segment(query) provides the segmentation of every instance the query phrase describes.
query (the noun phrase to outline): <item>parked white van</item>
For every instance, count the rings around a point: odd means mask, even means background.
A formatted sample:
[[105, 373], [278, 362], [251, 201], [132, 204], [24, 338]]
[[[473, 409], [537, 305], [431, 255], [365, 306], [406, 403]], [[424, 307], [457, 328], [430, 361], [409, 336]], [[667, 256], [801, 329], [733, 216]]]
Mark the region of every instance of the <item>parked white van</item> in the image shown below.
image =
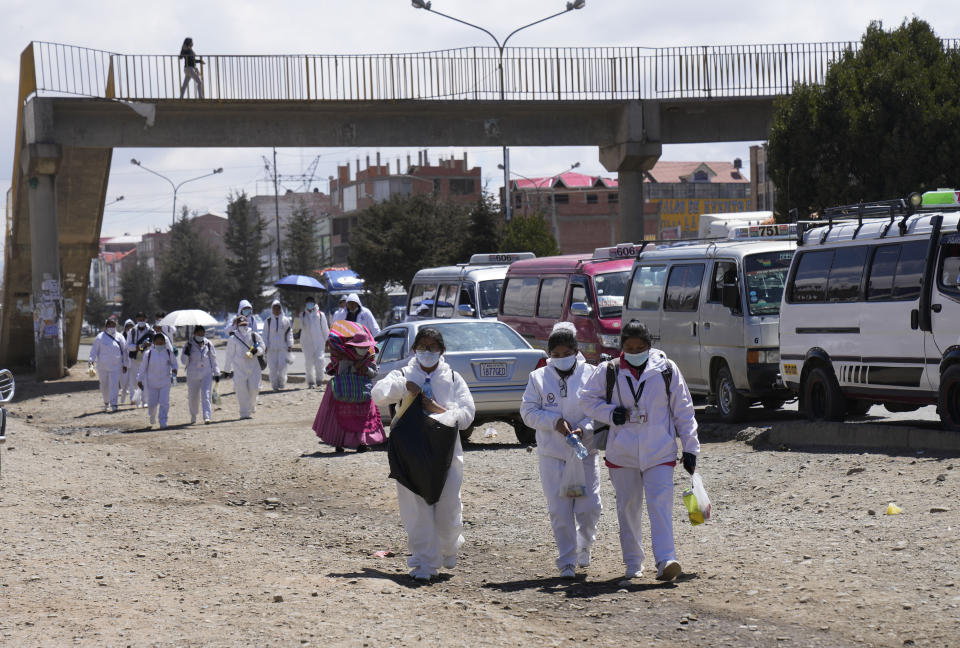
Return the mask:
[[773, 211], [749, 211], [747, 212], [736, 212], [703, 214], [698, 217], [698, 239], [721, 238], [727, 238], [737, 227], [748, 226], [766, 225], [775, 223]]
[[800, 397], [800, 407], [811, 420], [842, 420], [845, 415], [863, 414], [873, 403], [882, 403], [889, 411], [912, 411], [924, 405], [937, 404], [944, 428], [960, 431], [960, 225], [960, 191], [939, 190], [907, 199], [825, 210], [826, 221], [805, 230], [791, 267], [780, 318], [781, 372], [785, 384]]
[[512, 253], [473, 254], [468, 263], [419, 270], [415, 275], [408, 290], [406, 321], [436, 318], [484, 318], [497, 319], [501, 290], [508, 267], [513, 261], [536, 258], [532, 252]]
[[623, 311], [622, 323], [635, 319], [645, 324], [656, 339], [654, 345], [664, 351], [678, 365], [692, 393], [707, 395], [725, 421], [741, 421], [749, 407], [758, 402], [771, 409], [778, 408], [793, 396], [778, 382], [779, 364], [778, 324], [781, 297], [795, 248], [796, 225], [739, 226], [730, 231], [728, 239], [703, 242], [678, 242], [643, 250], [634, 262]]

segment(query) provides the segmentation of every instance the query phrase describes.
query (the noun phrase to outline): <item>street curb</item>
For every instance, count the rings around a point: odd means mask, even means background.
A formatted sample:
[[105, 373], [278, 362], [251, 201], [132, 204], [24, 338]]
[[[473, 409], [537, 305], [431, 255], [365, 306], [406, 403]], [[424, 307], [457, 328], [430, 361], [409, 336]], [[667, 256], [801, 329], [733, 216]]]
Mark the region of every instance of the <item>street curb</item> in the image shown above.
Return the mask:
[[812, 422], [799, 421], [775, 424], [755, 437], [751, 445], [769, 444], [775, 446], [822, 446], [904, 450], [960, 454], [960, 434], [936, 429], [910, 428], [895, 425], [848, 422]]

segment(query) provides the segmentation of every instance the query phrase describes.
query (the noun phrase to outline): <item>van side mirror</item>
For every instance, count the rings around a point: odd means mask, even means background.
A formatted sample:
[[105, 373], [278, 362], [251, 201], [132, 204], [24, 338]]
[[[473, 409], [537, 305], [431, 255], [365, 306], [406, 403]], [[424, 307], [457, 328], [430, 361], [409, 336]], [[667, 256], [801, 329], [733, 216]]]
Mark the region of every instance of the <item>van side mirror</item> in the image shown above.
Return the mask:
[[573, 302], [570, 307], [570, 314], [581, 317], [589, 317], [592, 312], [591, 308], [587, 303], [583, 302]]
[[469, 304], [459, 304], [457, 309], [458, 313], [461, 317], [472, 318], [475, 316], [475, 311], [473, 307]]
[[722, 287], [721, 296], [721, 301], [723, 306], [729, 308], [738, 313], [741, 309], [740, 291], [738, 283], [734, 282], [735, 283], [724, 283]]

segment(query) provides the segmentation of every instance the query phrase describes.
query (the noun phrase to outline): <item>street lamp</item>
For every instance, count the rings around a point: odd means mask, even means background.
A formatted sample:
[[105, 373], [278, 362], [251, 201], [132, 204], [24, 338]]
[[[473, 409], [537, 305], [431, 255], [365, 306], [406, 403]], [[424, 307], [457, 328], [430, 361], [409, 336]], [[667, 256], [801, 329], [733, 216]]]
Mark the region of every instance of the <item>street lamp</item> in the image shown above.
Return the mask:
[[124, 197], [125, 196], [121, 195], [117, 197], [112, 201], [107, 203], [105, 203], [104, 208], [105, 208], [116, 203], [121, 201], [124, 200]]
[[[505, 100], [505, 93], [503, 63], [503, 54], [507, 43], [511, 37], [523, 30], [574, 10], [582, 9], [586, 5], [586, 0], [578, 0], [568, 1], [564, 10], [540, 19], [515, 29], [501, 42], [489, 30], [466, 21], [432, 9], [432, 2], [428, 0], [411, 0], [412, 7], [416, 9], [422, 9], [483, 32], [492, 38], [499, 51], [498, 65], [499, 91], [501, 101]], [[509, 153], [508, 146], [503, 146], [503, 163], [497, 167], [504, 169], [505, 199], [505, 209], [504, 214], [505, 220], [509, 222], [512, 215], [512, 206], [510, 200], [510, 188]]]
[[174, 182], [167, 177], [145, 166], [137, 159], [131, 159], [130, 163], [167, 181], [173, 190], [172, 225], [176, 223], [176, 211], [177, 193], [180, 187], [187, 183], [222, 173], [223, 169], [222, 167], [214, 169], [209, 173], [183, 181], [178, 184], [174, 184]]
[[[554, 235], [559, 247], [560, 239], [559, 226], [555, 199], [556, 193], [554, 185], [556, 178], [569, 171], [580, 167], [580, 162], [577, 161], [568, 168], [545, 179], [535, 180], [521, 174], [504, 169], [504, 165], [498, 163], [498, 168], [527, 180], [533, 184], [539, 195], [545, 182], [549, 182], [549, 186], [551, 191], [552, 215], [551, 219]], [[538, 197], [538, 206], [540, 202]]]

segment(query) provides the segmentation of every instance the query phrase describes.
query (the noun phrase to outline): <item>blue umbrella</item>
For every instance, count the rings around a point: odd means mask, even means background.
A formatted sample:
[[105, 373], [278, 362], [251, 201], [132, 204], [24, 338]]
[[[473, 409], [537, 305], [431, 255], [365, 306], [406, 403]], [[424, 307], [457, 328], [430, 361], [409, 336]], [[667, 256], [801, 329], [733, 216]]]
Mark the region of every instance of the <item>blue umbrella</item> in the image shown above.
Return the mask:
[[317, 290], [325, 290], [324, 286], [316, 279], [312, 277], [304, 275], [288, 275], [273, 284], [278, 287], [306, 290], [312, 291]]

